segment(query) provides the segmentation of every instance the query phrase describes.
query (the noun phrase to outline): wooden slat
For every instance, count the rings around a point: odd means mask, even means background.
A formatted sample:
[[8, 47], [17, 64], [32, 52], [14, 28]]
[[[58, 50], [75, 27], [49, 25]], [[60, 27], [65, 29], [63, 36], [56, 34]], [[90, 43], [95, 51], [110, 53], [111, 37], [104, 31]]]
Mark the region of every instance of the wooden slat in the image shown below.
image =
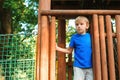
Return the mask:
[[120, 15], [116, 15], [115, 17], [116, 21], [116, 29], [117, 41], [117, 47], [118, 59], [118, 64], [119, 76], [120, 79]]
[[112, 35], [112, 31], [111, 27], [112, 29], [111, 22], [111, 17], [112, 16], [108, 15], [106, 17], [106, 25], [107, 37], [107, 41], [108, 55], [108, 60], [109, 74], [110, 80], [116, 80], [115, 71], [115, 67], [114, 58], [113, 45]]
[[94, 52], [94, 56], [95, 60], [94, 58], [95, 62], [94, 60], [95, 64], [94, 67], [95, 65], [95, 73], [94, 71], [95, 76], [95, 80], [101, 80], [101, 68], [100, 55], [100, 50], [99, 37], [98, 24], [98, 15], [94, 14], [93, 17], [93, 27], [94, 31], [93, 29], [94, 32], [93, 37], [94, 39], [93, 40]]
[[108, 76], [107, 63], [106, 51], [106, 47], [105, 36], [104, 23], [104, 17], [105, 16], [101, 15], [99, 17], [99, 25], [100, 39], [100, 46], [101, 56], [101, 60], [102, 74], [102, 80], [108, 80]]
[[55, 53], [56, 49], [55, 50], [56, 42], [56, 36], [55, 35], [56, 31], [56, 27], [55, 23], [56, 25], [56, 21], [55, 17], [52, 16], [51, 18], [50, 31], [50, 43], [49, 47], [50, 51], [50, 57], [49, 55], [50, 59], [49, 57], [50, 65], [49, 63], [50, 68], [49, 66], [50, 70], [49, 72], [50, 78], [49, 80], [55, 80], [55, 67], [56, 55], [56, 51]]

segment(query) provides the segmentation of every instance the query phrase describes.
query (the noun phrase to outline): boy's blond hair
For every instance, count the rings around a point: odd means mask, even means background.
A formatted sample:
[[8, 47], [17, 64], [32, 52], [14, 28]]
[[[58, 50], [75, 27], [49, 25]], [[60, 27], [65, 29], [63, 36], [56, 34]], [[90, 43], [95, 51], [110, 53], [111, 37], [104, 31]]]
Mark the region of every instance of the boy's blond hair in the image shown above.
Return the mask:
[[88, 28], [89, 26], [89, 21], [87, 17], [83, 16], [78, 16], [75, 20], [75, 24], [79, 23], [79, 21], [85, 21]]

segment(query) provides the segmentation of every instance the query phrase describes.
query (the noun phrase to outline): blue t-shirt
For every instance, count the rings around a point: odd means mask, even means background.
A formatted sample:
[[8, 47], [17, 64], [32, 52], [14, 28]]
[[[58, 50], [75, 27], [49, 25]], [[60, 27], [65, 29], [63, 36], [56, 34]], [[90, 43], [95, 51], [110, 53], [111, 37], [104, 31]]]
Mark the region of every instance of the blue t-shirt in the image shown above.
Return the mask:
[[74, 48], [74, 62], [73, 66], [75, 67], [84, 68], [91, 68], [92, 66], [92, 50], [91, 41], [91, 37], [89, 33], [85, 33], [87, 34], [76, 34], [72, 35], [69, 46], [73, 48]]

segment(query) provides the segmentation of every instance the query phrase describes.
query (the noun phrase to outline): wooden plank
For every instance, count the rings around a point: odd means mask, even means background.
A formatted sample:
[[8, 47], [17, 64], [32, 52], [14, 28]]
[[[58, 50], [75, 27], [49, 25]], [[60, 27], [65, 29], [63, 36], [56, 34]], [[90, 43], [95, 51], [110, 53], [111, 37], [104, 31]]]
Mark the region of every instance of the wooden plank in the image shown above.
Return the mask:
[[101, 57], [101, 61], [102, 75], [102, 80], [108, 80], [108, 76], [107, 63], [106, 49], [105, 35], [104, 24], [104, 17], [105, 16], [101, 15], [99, 17], [99, 25], [100, 39], [100, 45]]
[[115, 72], [115, 68], [114, 57], [113, 44], [112, 34], [112, 30], [111, 27], [112, 29], [111, 22], [111, 16], [110, 15], [106, 15], [106, 25], [107, 37], [107, 41], [108, 55], [108, 60], [109, 74], [110, 80], [116, 80]]

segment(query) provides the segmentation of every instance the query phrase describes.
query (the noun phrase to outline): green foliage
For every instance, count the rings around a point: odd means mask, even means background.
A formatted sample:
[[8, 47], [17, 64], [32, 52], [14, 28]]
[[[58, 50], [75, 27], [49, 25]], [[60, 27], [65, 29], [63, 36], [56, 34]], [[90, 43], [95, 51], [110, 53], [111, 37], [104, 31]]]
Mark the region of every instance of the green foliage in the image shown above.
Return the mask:
[[4, 3], [3, 8], [6, 8], [11, 10], [12, 18], [12, 22], [13, 32], [16, 33], [23, 31], [26, 31], [20, 27], [22, 27], [22, 24], [26, 24], [25, 28], [26, 27], [27, 28], [27, 32], [30, 32], [32, 28], [33, 31], [35, 25], [36, 25], [38, 21], [37, 22], [38, 18], [37, 20], [38, 14], [38, 10], [37, 12], [38, 8], [38, 0], [5, 0]]
[[66, 43], [69, 43], [72, 35], [75, 33], [76, 33], [76, 31], [74, 27], [72, 26], [68, 26], [66, 33]]

